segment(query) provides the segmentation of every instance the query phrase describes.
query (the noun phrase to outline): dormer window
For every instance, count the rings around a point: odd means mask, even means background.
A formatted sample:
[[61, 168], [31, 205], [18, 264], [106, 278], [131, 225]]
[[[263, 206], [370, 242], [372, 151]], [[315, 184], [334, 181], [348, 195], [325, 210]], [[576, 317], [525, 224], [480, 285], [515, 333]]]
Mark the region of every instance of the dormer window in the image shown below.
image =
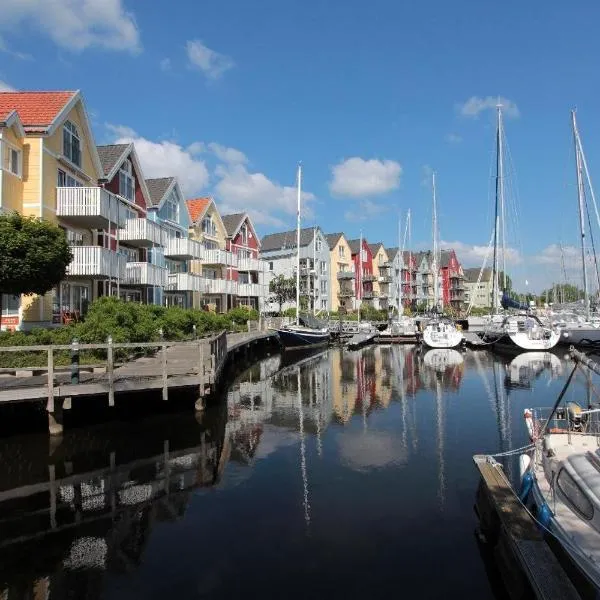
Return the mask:
[[213, 221], [211, 216], [207, 216], [203, 218], [201, 228], [203, 233], [210, 236], [215, 237], [216, 235], [216, 227]]
[[240, 229], [241, 240], [242, 244], [247, 245], [248, 241], [248, 229], [246, 224], [243, 224]]
[[81, 143], [79, 133], [76, 126], [70, 121], [66, 121], [63, 127], [63, 154], [70, 162], [79, 167], [81, 167]]
[[317, 239], [316, 242], [316, 251], [319, 252], [321, 251], [322, 247], [322, 243], [321, 239]]
[[340, 258], [344, 258], [345, 256], [345, 248], [343, 245], [339, 245], [338, 248], [339, 256]]
[[178, 222], [179, 212], [179, 199], [175, 188], [171, 193], [167, 198], [164, 205], [164, 213], [165, 219], [174, 222]]
[[135, 195], [135, 179], [133, 175], [133, 169], [131, 161], [127, 158], [122, 165], [119, 171], [119, 194], [130, 201], [134, 203]]

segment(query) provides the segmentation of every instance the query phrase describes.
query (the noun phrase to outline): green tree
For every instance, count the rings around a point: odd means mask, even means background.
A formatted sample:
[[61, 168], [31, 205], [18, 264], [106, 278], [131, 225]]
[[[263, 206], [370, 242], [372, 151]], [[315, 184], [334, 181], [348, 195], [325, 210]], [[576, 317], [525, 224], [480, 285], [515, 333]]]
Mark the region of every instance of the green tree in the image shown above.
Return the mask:
[[3, 294], [17, 295], [37, 294], [42, 295], [48, 292], [65, 277], [67, 268], [72, 259], [72, 255], [64, 231], [55, 224], [32, 217], [26, 217], [14, 212], [0, 215], [0, 307]]
[[551, 287], [541, 292], [540, 297], [546, 301], [546, 299], [550, 302], [574, 302], [583, 299], [584, 295], [583, 290], [574, 285], [563, 283], [562, 284], [554, 283]]
[[279, 312], [281, 312], [284, 303], [290, 301], [295, 301], [296, 293], [296, 283], [294, 278], [286, 278], [282, 273], [270, 281], [269, 286], [269, 290], [273, 301], [277, 302], [279, 306]]

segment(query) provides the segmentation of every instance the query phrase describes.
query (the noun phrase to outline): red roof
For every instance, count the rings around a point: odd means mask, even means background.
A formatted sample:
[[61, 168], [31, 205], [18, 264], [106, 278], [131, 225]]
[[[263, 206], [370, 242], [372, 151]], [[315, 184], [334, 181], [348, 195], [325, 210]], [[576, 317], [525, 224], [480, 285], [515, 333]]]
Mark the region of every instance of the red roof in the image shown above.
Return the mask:
[[190, 216], [192, 222], [197, 222], [206, 210], [212, 199], [207, 197], [203, 198], [199, 198], [187, 200], [187, 205]]
[[16, 110], [25, 128], [46, 128], [50, 126], [64, 107], [73, 97], [78, 92], [72, 91], [28, 91], [26, 92], [0, 92], [0, 120], [4, 120], [12, 110]]

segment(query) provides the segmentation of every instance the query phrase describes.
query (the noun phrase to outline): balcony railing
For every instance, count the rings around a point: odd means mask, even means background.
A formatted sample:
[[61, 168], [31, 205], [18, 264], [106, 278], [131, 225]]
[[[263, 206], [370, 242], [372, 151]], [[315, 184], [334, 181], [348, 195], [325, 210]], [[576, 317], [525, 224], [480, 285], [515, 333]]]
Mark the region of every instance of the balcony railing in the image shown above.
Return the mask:
[[379, 276], [378, 281], [379, 283], [383, 284], [387, 284], [391, 283], [392, 279], [392, 277], [391, 276], [383, 275], [384, 276]]
[[203, 248], [200, 242], [187, 238], [170, 238], [167, 242], [164, 254], [167, 257], [180, 260], [201, 259], [202, 257]]
[[355, 293], [354, 294], [354, 290], [348, 289], [340, 289], [338, 293], [338, 297], [343, 298], [347, 298], [354, 297]]
[[200, 292], [204, 291], [203, 286], [203, 279], [198, 275], [190, 273], [177, 273], [168, 275], [168, 290], [185, 291]]
[[236, 266], [237, 262], [237, 257], [230, 252], [225, 251], [218, 249], [203, 249], [201, 260], [204, 265], [219, 265]]
[[167, 278], [168, 272], [166, 268], [144, 262], [128, 262], [126, 266], [126, 272], [123, 284], [130, 285], [165, 287], [167, 284]]
[[89, 278], [113, 278], [122, 280], [125, 276], [126, 268], [126, 257], [112, 250], [98, 246], [74, 246], [70, 248], [74, 258], [67, 268], [67, 276]]
[[337, 279], [340, 280], [350, 280], [355, 278], [355, 272], [353, 271], [338, 271], [337, 275]]
[[362, 281], [365, 282], [372, 282], [376, 280], [376, 276], [372, 274], [363, 274], [362, 277]]
[[237, 256], [237, 267], [238, 271], [250, 272], [249, 271], [259, 272], [264, 270], [264, 261], [251, 257], [243, 257]]
[[250, 283], [238, 283], [237, 295], [243, 297], [262, 297], [266, 296], [266, 286], [258, 284]]
[[202, 277], [202, 292], [206, 294], [237, 294], [237, 282], [231, 280], [206, 278]]
[[362, 298], [365, 299], [372, 299], [376, 297], [378, 297], [378, 295], [375, 291], [371, 290], [365, 290], [362, 295]]
[[135, 218], [133, 219], [127, 219], [125, 226], [120, 232], [120, 240], [130, 245], [141, 247], [163, 246], [167, 243], [167, 238], [165, 229], [155, 222], [142, 218]]
[[115, 195], [100, 187], [57, 187], [57, 195], [56, 214], [64, 221], [80, 227], [92, 229], [108, 229], [110, 224], [116, 224], [120, 227], [125, 226], [126, 214], [123, 202]]

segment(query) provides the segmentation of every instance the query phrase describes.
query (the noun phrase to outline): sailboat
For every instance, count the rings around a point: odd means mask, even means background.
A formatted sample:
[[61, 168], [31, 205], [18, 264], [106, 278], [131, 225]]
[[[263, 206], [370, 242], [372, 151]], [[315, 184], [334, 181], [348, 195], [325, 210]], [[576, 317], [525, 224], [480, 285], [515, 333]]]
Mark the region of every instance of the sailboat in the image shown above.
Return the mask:
[[577, 125], [575, 111], [571, 111], [571, 118], [575, 149], [578, 199], [578, 205], [581, 245], [581, 251], [584, 297], [584, 317], [577, 315], [566, 316], [565, 321], [562, 325], [561, 342], [567, 344], [590, 345], [600, 342], [600, 322], [591, 318], [587, 269], [585, 251], [585, 240], [586, 236], [585, 225], [585, 207], [586, 203], [583, 172], [585, 172], [593, 201], [595, 205], [595, 198]]
[[298, 349], [314, 348], [327, 345], [330, 338], [330, 333], [328, 328], [324, 327], [319, 327], [319, 324], [315, 318], [307, 315], [301, 316], [299, 311], [300, 305], [300, 241], [301, 205], [302, 165], [299, 163], [297, 175], [297, 228], [296, 261], [296, 310], [295, 323], [281, 327], [277, 331], [281, 345], [287, 350]]
[[434, 348], [445, 349], [458, 347], [464, 340], [464, 336], [457, 328], [452, 320], [442, 316], [439, 295], [439, 268], [438, 245], [437, 216], [435, 177], [433, 172], [432, 177], [433, 211], [433, 257], [432, 264], [434, 295], [433, 316], [428, 322], [423, 330], [422, 341], [427, 347]]
[[[493, 240], [492, 297], [492, 308], [491, 327], [484, 333], [484, 340], [493, 342], [495, 347], [500, 347], [512, 352], [533, 351], [546, 351], [556, 346], [560, 337], [560, 331], [555, 327], [546, 325], [529, 308], [526, 304], [522, 304], [509, 297], [507, 290], [507, 283], [504, 246], [505, 242], [505, 227], [504, 218], [505, 214], [504, 195], [502, 106], [498, 104], [497, 109], [496, 149], [496, 185], [495, 214]], [[503, 281], [503, 294], [501, 302], [504, 309], [515, 309], [520, 312], [513, 314], [509, 314], [499, 321], [499, 262], [498, 243], [501, 234], [502, 237]]]

